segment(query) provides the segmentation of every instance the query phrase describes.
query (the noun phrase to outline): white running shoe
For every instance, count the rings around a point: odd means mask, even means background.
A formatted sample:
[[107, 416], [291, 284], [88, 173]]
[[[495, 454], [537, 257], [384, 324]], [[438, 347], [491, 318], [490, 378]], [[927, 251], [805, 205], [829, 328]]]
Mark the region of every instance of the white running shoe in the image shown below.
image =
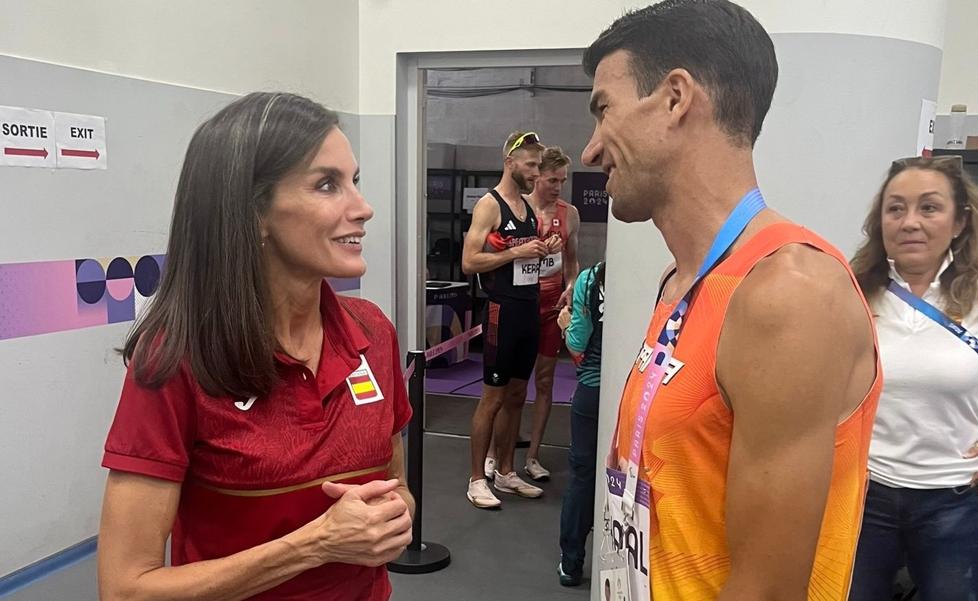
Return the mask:
[[537, 459], [532, 458], [527, 460], [524, 469], [527, 475], [528, 475], [535, 481], [544, 481], [549, 479], [551, 474], [547, 469], [543, 467]]
[[493, 509], [501, 506], [501, 502], [492, 492], [489, 488], [487, 480], [483, 479], [479, 479], [474, 481], [469, 480], [467, 495], [468, 500], [477, 508], [486, 509]]
[[492, 480], [494, 477], [496, 465], [496, 459], [493, 457], [489, 457], [487, 456], [484, 462], [484, 474], [487, 480]]
[[519, 477], [515, 471], [509, 473], [504, 475], [496, 471], [495, 473], [494, 486], [498, 491], [516, 495], [527, 498], [539, 498], [543, 493], [542, 489], [526, 482]]

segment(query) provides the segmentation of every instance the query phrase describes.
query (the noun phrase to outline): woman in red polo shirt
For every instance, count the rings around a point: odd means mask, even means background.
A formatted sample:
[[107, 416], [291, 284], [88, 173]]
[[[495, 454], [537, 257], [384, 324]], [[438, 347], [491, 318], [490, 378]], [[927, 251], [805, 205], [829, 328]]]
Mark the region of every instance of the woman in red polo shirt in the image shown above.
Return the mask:
[[[410, 543], [413, 502], [403, 480], [403, 450], [399, 433], [410, 418], [394, 328], [377, 307], [364, 300], [336, 295], [324, 278], [359, 278], [365, 271], [360, 244], [373, 211], [358, 191], [358, 166], [335, 113], [307, 99], [290, 94], [256, 93], [241, 98], [201, 125], [190, 143], [177, 189], [166, 262], [159, 293], [124, 344], [128, 368], [117, 412], [106, 443], [103, 465], [109, 468], [99, 539], [99, 585], [102, 600], [387, 600], [392, 590], [384, 566]], [[171, 567], [165, 564], [164, 545], [171, 534]]]

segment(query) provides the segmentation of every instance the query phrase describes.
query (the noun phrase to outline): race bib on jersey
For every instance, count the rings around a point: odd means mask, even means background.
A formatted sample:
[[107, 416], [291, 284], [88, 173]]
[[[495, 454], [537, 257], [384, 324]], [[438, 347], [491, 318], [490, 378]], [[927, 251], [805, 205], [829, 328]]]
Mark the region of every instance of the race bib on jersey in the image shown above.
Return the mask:
[[548, 277], [557, 275], [562, 273], [562, 252], [552, 254], [548, 255], [541, 260], [540, 265], [540, 277]]
[[530, 258], [524, 259], [517, 259], [513, 261], [513, 286], [525, 286], [538, 284], [540, 275], [541, 265], [540, 259]]

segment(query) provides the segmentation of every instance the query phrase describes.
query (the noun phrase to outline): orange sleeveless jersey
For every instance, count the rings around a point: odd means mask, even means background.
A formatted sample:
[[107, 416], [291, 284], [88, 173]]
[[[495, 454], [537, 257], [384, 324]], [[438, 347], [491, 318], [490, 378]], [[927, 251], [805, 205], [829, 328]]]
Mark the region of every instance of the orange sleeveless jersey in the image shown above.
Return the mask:
[[[738, 285], [757, 263], [787, 244], [804, 243], [833, 256], [850, 271], [846, 260], [837, 249], [801, 226], [787, 223], [767, 226], [722, 262], [698, 286], [673, 356], [685, 364], [656, 394], [647, 423], [640, 472], [652, 489], [649, 561], [652, 596], [656, 601], [701, 601], [717, 598], [731, 568], [724, 525], [726, 478], [734, 416], [721, 397], [715, 377], [717, 344], [729, 302]], [[822, 523], [808, 595], [810, 601], [843, 601], [847, 597], [861, 521], [867, 481], [867, 462], [871, 433], [882, 381], [878, 359], [876, 381], [857, 410], [837, 427], [831, 485]], [[624, 390], [619, 415], [618, 453], [626, 453], [640, 401], [644, 377], [635, 363]], [[653, 346], [665, 320], [670, 316], [676, 305], [657, 304], [647, 333], [646, 345]]]

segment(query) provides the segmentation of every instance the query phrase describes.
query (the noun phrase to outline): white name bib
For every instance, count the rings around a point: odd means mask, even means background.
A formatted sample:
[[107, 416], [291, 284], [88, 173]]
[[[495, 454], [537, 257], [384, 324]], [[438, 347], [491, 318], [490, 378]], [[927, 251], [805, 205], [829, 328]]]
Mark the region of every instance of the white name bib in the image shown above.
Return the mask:
[[548, 255], [541, 260], [540, 267], [540, 277], [548, 277], [557, 275], [562, 273], [562, 252], [552, 254]]
[[528, 258], [526, 259], [517, 259], [513, 261], [513, 286], [525, 286], [538, 284], [540, 273], [540, 259]]

